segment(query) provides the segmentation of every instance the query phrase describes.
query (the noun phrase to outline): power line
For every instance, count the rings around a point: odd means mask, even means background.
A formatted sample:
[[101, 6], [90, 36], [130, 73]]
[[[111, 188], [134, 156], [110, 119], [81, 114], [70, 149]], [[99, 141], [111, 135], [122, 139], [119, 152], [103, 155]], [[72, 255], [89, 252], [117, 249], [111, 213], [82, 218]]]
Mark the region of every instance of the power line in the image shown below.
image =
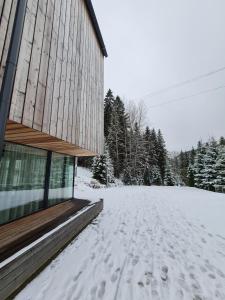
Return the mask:
[[220, 68], [207, 73], [203, 74], [200, 75], [195, 77], [181, 82], [167, 87], [151, 93], [147, 94], [144, 96], [139, 99], [141, 99], [150, 98], [160, 94], [164, 93], [169, 90], [174, 89], [187, 84], [192, 83], [199, 80], [203, 78], [206, 78], [219, 72], [221, 72], [225, 70], [225, 67], [222, 67]]
[[196, 96], [203, 95], [201, 94], [206, 94], [213, 91], [219, 90], [225, 88], [225, 84], [224, 86], [220, 86], [215, 88], [202, 91], [198, 93], [187, 96], [182, 97], [174, 99], [168, 100], [170, 101], [162, 102], [162, 103], [147, 107], [150, 108], [154, 108], [169, 104], [171, 103], [180, 101], [192, 98]]

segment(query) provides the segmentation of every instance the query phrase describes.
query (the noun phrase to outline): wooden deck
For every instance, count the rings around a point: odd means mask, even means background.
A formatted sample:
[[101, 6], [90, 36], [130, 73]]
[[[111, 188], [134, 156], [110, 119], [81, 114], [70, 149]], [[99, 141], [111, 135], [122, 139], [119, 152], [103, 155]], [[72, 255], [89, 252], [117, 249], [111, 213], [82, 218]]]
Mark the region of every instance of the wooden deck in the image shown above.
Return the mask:
[[0, 226], [0, 262], [16, 252], [36, 239], [45, 233], [49, 231], [58, 225], [65, 220], [71, 215], [78, 211], [89, 204], [89, 201], [86, 200], [74, 199], [59, 204], [50, 208], [40, 211], [28, 216], [4, 225]]

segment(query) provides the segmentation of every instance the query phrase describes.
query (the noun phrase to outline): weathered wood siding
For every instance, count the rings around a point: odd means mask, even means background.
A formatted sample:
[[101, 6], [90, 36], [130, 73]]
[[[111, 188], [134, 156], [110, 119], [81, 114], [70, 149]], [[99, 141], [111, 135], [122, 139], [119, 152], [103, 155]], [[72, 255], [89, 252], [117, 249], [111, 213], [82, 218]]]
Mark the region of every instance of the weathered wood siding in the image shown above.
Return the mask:
[[0, 0], [0, 89], [1, 89], [5, 68], [6, 62], [12, 31], [13, 24], [16, 10], [17, 0]]
[[[9, 120], [19, 123], [95, 153], [101, 153], [103, 149], [103, 78], [104, 58], [89, 15], [84, 0], [28, 0], [22, 38], [9, 115]], [[1, 25], [0, 30], [0, 48], [1, 62], [0, 83], [3, 75], [9, 41], [17, 0], [0, 0]]]

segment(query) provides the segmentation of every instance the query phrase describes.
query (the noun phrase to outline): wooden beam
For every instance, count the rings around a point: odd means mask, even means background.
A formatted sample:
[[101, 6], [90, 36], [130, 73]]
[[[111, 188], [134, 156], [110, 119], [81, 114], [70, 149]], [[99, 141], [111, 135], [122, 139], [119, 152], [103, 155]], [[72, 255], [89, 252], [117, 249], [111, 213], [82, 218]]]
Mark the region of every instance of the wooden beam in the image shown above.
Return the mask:
[[21, 124], [10, 121], [8, 121], [6, 127], [5, 140], [7, 141], [30, 146], [55, 152], [75, 156], [94, 156], [97, 154], [73, 144], [67, 142], [59, 139], [50, 135], [31, 128], [25, 126]]

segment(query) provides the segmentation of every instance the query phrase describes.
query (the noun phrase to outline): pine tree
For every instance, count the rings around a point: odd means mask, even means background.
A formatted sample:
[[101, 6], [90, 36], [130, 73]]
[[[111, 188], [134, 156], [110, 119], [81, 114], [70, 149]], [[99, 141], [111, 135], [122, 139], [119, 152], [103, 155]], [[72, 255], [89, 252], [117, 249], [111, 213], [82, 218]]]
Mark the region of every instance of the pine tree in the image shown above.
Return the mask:
[[218, 186], [222, 189], [224, 190], [225, 188], [225, 146], [220, 146], [218, 149], [218, 154], [215, 165], [215, 171], [216, 175], [214, 187]]
[[114, 178], [114, 173], [113, 168], [109, 154], [108, 147], [106, 143], [105, 145], [105, 149], [104, 154], [96, 157], [94, 159], [92, 168], [93, 178], [97, 180], [102, 184], [114, 183], [115, 179]]
[[174, 174], [172, 172], [171, 167], [169, 162], [167, 162], [165, 170], [165, 175], [164, 184], [167, 186], [173, 186], [177, 183], [175, 181]]
[[163, 184], [164, 183], [165, 173], [166, 163], [167, 157], [167, 153], [165, 145], [165, 142], [162, 134], [160, 130], [159, 129], [157, 136], [157, 149], [158, 163], [158, 167], [159, 167], [162, 180]]
[[110, 154], [114, 168], [115, 175], [118, 179], [119, 178], [124, 170], [126, 157], [127, 157], [127, 151], [126, 149], [127, 145], [128, 117], [126, 113], [125, 112], [124, 104], [118, 95], [113, 103], [113, 106], [110, 126], [109, 128], [107, 140], [109, 146], [110, 152]]
[[194, 165], [190, 163], [188, 167], [187, 174], [188, 186], [193, 187], [195, 186], [195, 176], [194, 169]]
[[147, 125], [143, 137], [145, 149], [145, 155], [144, 153], [145, 161], [145, 167], [143, 180], [145, 185], [157, 184], [161, 184], [161, 178], [158, 166], [157, 165], [157, 152], [156, 154], [157, 140], [156, 135], [154, 129], [151, 131]]
[[137, 123], [135, 123], [134, 128], [132, 140], [133, 140], [132, 151], [131, 155], [133, 158], [133, 170], [132, 170], [134, 182], [136, 184], [143, 184], [143, 175], [145, 168], [145, 161], [146, 163], [145, 154], [145, 150], [144, 141], [139, 127]]
[[183, 183], [183, 184], [187, 185], [188, 183], [188, 171], [189, 161], [189, 157], [188, 152], [184, 152], [182, 150], [179, 156], [180, 172], [181, 179]]
[[111, 119], [113, 107], [114, 99], [115, 101], [113, 94], [111, 90], [109, 89], [104, 100], [104, 136], [107, 137], [108, 137], [110, 124], [111, 124]]
[[219, 143], [221, 146], [225, 146], [225, 138], [223, 137], [221, 137]]
[[152, 180], [151, 183], [153, 185], [162, 185], [162, 180], [160, 171], [158, 166], [156, 165], [157, 166], [153, 166], [150, 170], [150, 176]]
[[214, 185], [216, 177], [215, 165], [217, 156], [217, 142], [216, 144], [215, 140], [212, 140], [207, 147], [204, 155], [203, 162], [203, 168], [201, 172], [202, 176], [202, 187], [208, 190], [213, 191], [214, 189]]
[[199, 188], [203, 188], [203, 177], [202, 173], [204, 166], [204, 162], [205, 148], [200, 141], [199, 143], [198, 141], [198, 147], [196, 153], [196, 155], [194, 161], [193, 169], [194, 173], [194, 185]]

